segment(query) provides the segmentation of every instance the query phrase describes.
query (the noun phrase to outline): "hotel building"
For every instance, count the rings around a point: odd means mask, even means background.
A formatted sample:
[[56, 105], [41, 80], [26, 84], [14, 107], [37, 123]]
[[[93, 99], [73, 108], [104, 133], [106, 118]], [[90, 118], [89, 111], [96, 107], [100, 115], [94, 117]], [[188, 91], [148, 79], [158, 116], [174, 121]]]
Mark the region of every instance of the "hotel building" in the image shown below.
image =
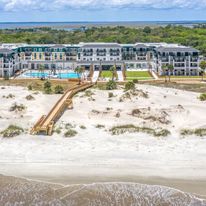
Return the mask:
[[117, 70], [121, 70], [125, 69], [130, 70], [152, 70], [161, 75], [169, 71], [162, 69], [163, 65], [167, 65], [172, 64], [174, 68], [172, 75], [199, 75], [199, 64], [200, 60], [199, 55], [199, 51], [193, 48], [175, 44], [159, 43], [143, 43], [129, 44], [107, 43], [81, 43], [73, 45], [41, 45], [19, 44], [0, 44], [0, 77], [13, 76], [18, 71], [25, 69], [39, 70], [38, 69], [42, 64], [45, 69], [66, 69], [71, 70], [79, 66], [83, 66], [87, 71], [92, 66], [94, 70], [99, 70], [100, 66], [102, 70], [108, 70], [111, 66], [116, 65]]

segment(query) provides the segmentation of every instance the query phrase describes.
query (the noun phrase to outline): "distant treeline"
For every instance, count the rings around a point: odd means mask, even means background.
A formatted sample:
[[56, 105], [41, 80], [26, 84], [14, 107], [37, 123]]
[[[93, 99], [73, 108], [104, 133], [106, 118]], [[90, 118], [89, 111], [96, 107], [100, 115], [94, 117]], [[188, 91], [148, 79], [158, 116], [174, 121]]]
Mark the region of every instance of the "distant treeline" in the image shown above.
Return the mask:
[[0, 42], [9, 43], [17, 43], [22, 42], [34, 44], [38, 43], [41, 44], [61, 44], [85, 42], [112, 42], [125, 43], [148, 42], [157, 42], [178, 43], [183, 45], [190, 46], [194, 47], [200, 50], [202, 54], [206, 55], [206, 29], [205, 25], [197, 26], [193, 28], [189, 28], [181, 26], [173, 26], [169, 25], [165, 27], [157, 27], [151, 28], [147, 26], [143, 28], [132, 28], [120, 26], [116, 27], [112, 27], [90, 28], [85, 31], [78, 30], [74, 31], [56, 30], [49, 28], [42, 28], [20, 29], [10, 29], [0, 30]]

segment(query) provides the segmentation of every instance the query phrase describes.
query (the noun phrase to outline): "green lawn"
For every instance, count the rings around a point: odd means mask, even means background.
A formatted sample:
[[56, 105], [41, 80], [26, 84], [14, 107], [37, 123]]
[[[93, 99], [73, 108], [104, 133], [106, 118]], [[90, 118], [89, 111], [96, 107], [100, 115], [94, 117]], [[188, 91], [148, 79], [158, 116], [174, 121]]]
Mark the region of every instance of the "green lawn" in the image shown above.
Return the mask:
[[112, 73], [109, 71], [102, 71], [101, 76], [101, 77], [108, 78], [112, 78]]
[[148, 71], [126, 71], [126, 79], [129, 80], [135, 80], [133, 79], [143, 80], [152, 79], [153, 77], [152, 78]]
[[[202, 76], [170, 76], [170, 78], [202, 78]], [[161, 78], [165, 78], [165, 76], [161, 76]], [[169, 78], [168, 75], [167, 78]]]

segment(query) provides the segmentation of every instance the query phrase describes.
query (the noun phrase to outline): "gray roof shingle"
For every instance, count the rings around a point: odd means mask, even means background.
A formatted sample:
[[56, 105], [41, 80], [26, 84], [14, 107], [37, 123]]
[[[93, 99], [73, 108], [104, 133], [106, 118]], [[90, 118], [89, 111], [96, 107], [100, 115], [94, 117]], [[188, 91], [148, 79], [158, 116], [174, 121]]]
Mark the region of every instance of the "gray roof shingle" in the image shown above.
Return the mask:
[[161, 52], [198, 52], [200, 51], [196, 49], [191, 47], [160, 47], [156, 48], [156, 51]]

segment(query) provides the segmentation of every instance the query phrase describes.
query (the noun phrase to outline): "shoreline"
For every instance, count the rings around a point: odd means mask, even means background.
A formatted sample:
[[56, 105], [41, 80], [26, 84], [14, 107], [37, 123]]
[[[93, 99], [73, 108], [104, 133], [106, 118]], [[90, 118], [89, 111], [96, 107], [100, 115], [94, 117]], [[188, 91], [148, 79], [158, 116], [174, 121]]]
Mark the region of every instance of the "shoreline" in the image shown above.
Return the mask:
[[[28, 180], [54, 184], [65, 186], [74, 185], [84, 184], [105, 183], [137, 183], [151, 185], [155, 185], [164, 186], [172, 188], [196, 195], [197, 196], [206, 199], [206, 178], [195, 176], [197, 177], [186, 177], [176, 176], [165, 177], [161, 175], [157, 176], [150, 175], [146, 173], [139, 174], [135, 174], [136, 171], [128, 173], [130, 172], [121, 171], [121, 168], [109, 168], [105, 169], [99, 168], [93, 168], [81, 167], [77, 168], [71, 167], [69, 165], [62, 167], [59, 165], [54, 166], [50, 164], [50, 167], [43, 165], [38, 165], [38, 167], [34, 168], [34, 164], [28, 164], [9, 164], [10, 168], [6, 171], [7, 170], [2, 171], [2, 167], [6, 168], [4, 164], [1, 164], [0, 173], [5, 176], [9, 176], [26, 179]], [[81, 170], [80, 168], [85, 168]]]
[[[31, 181], [35, 181], [43, 183], [47, 183], [51, 184], [64, 186], [81, 185], [85, 185], [103, 183], [135, 183], [148, 185], [163, 186], [170, 188], [179, 190], [188, 193], [192, 194], [200, 198], [206, 199], [206, 179], [199, 179], [199, 180], [171, 178], [156, 177], [148, 176], [150, 177], [142, 176], [128, 176], [124, 175], [126, 176], [109, 176], [105, 177], [93, 176], [64, 176], [60, 177], [32, 176], [12, 176], [12, 177], [25, 179]], [[3, 174], [4, 176], [8, 176], [7, 174]]]

